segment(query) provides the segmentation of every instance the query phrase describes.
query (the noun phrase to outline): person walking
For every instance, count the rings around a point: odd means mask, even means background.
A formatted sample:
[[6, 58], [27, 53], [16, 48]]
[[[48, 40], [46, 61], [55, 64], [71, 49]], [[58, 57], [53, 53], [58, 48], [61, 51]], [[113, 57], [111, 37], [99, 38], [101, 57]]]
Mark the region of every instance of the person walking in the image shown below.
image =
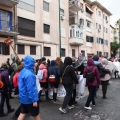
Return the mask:
[[72, 96], [73, 86], [74, 82], [76, 84], [78, 84], [78, 81], [74, 71], [74, 68], [70, 65], [72, 65], [72, 59], [70, 57], [66, 57], [64, 61], [64, 65], [60, 68], [60, 75], [62, 79], [62, 83], [66, 91], [66, 95], [63, 102], [61, 107], [59, 109], [62, 113], [66, 113], [66, 110], [65, 110], [68, 104], [68, 109], [70, 109], [74, 108]]
[[34, 58], [30, 56], [26, 56], [23, 61], [24, 65], [24, 67], [20, 72], [18, 79], [18, 81], [19, 95], [21, 106], [20, 105], [21, 109], [21, 112], [18, 118], [18, 120], [24, 120], [25, 117], [27, 113], [31, 113], [29, 114], [34, 117], [34, 120], [40, 120], [39, 109], [38, 97], [38, 93], [36, 85], [36, 76], [34, 74], [34, 70], [33, 72], [34, 66]]
[[0, 74], [1, 74], [2, 81], [4, 84], [5, 85], [1, 88], [0, 89], [1, 96], [0, 105], [0, 117], [9, 115], [6, 113], [4, 113], [4, 102], [6, 101], [7, 108], [7, 112], [10, 113], [14, 111], [14, 109], [12, 109], [9, 101], [8, 88], [10, 87], [9, 74], [7, 70], [8, 68], [7, 63], [2, 63], [0, 70]]
[[90, 107], [90, 103], [92, 102], [92, 105], [95, 106], [96, 105], [95, 102], [95, 98], [96, 88], [99, 84], [100, 86], [100, 78], [98, 69], [94, 64], [94, 63], [93, 59], [89, 58], [91, 59], [88, 59], [87, 66], [84, 70], [84, 72], [83, 77], [86, 78], [86, 84], [88, 87], [89, 94], [87, 100], [86, 104], [85, 105], [85, 109], [89, 110], [93, 109]]
[[15, 93], [13, 94], [18, 95], [19, 94], [18, 87], [18, 77], [20, 72], [23, 68], [23, 65], [19, 65], [14, 76], [13, 77], [13, 84], [15, 89]]
[[56, 80], [55, 82], [51, 83], [51, 84], [53, 87], [53, 101], [55, 104], [57, 100], [57, 96], [58, 86], [60, 82], [60, 68], [56, 65], [56, 61], [54, 60], [51, 61], [51, 65], [48, 69], [48, 72], [49, 76], [52, 75], [54, 75]]
[[102, 62], [103, 67], [111, 72], [109, 73], [111, 74], [105, 74], [105, 76], [100, 78], [100, 79], [102, 82], [102, 89], [103, 95], [103, 99], [104, 99], [108, 98], [106, 96], [108, 83], [111, 77], [112, 72], [111, 67], [108, 63], [108, 60], [107, 59], [103, 59]]
[[48, 72], [46, 62], [42, 62], [42, 64], [40, 64], [39, 69], [40, 70], [42, 74], [40, 75], [42, 75], [42, 79], [39, 80], [40, 82], [41, 89], [39, 93], [39, 100], [41, 103], [41, 95], [43, 91], [44, 90], [45, 90], [46, 100], [46, 101], [50, 101], [50, 99], [48, 95]]

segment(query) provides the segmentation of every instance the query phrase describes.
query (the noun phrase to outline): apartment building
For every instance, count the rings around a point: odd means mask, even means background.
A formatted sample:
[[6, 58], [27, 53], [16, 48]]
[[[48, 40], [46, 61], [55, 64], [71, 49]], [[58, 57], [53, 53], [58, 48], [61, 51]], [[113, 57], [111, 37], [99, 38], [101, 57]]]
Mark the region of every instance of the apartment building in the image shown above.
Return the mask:
[[6, 58], [10, 58], [13, 53], [13, 51], [11, 47], [10, 46], [6, 46], [6, 43], [5, 45], [4, 41], [8, 36], [11, 37], [12, 42], [13, 41], [12, 45], [13, 47], [16, 40], [16, 36], [18, 35], [17, 29], [16, 18], [16, 7], [14, 7], [18, 4], [18, 0], [1, 0], [0, 3], [0, 63], [4, 62], [8, 59]]
[[115, 26], [110, 25], [110, 36], [111, 40], [110, 38], [111, 42], [117, 41], [119, 44], [119, 32], [118, 28], [113, 27]]
[[[78, 0], [78, 2], [76, 2], [76, 6], [80, 7], [80, 8], [77, 14], [73, 13], [72, 15], [71, 13], [71, 9], [70, 12], [69, 16], [70, 22], [70, 35], [69, 42], [70, 40], [71, 49], [73, 49], [73, 45], [75, 49], [76, 47], [76, 51], [82, 52], [87, 58], [91, 57], [95, 54], [98, 54], [99, 56], [104, 55], [109, 57], [110, 55], [110, 17], [111, 13], [104, 7], [98, 2], [96, 1], [92, 2], [89, 0]], [[73, 0], [70, 0], [70, 2], [73, 2]], [[74, 8], [73, 9], [74, 11]]]
[[[97, 1], [93, 2], [89, 0], [60, 0], [60, 10], [59, 7], [59, 0], [19, 0], [19, 1], [18, 5], [14, 7], [10, 7], [2, 5], [0, 6], [1, 10], [2, 8], [1, 6], [5, 9], [11, 10], [14, 13], [12, 17], [13, 17], [12, 22], [16, 21], [17, 27], [18, 32], [14, 32], [14, 35], [12, 35], [13, 40], [13, 44], [21, 60], [24, 56], [29, 55], [33, 56], [36, 59], [40, 58], [44, 56], [51, 60], [51, 59], [55, 59], [56, 57], [60, 56], [60, 39], [59, 34], [61, 37], [61, 55], [63, 59], [66, 56], [74, 57], [78, 57], [78, 55], [81, 51], [83, 54], [83, 56], [90, 57], [92, 57], [94, 54], [110, 56], [110, 17], [111, 13]], [[1, 57], [4, 56], [4, 61], [7, 57], [11, 57], [11, 54], [13, 54], [13, 52], [10, 47], [9, 54], [8, 56], [1, 55]], [[60, 11], [60, 23], [59, 20], [59, 9]], [[0, 40], [2, 41], [5, 39], [3, 38]], [[6, 35], [6, 37], [8, 36], [10, 35]], [[13, 28], [12, 31], [13, 33]]]
[[[49, 59], [56, 59], [57, 56], [59, 56], [59, 1], [57, 0], [20, 0], [18, 5], [17, 6], [18, 25], [18, 29], [19, 33], [17, 41], [16, 46], [17, 51], [20, 57], [21, 58], [22, 58], [26, 55], [31, 55], [36, 59], [40, 58], [43, 56], [47, 57]], [[62, 57], [64, 57], [68, 55], [68, 37], [69, 31], [68, 33], [69, 23], [68, 25], [69, 20], [68, 5], [68, 1], [64, 0], [60, 0], [60, 9], [61, 21], [60, 19], [61, 25], [61, 43]]]

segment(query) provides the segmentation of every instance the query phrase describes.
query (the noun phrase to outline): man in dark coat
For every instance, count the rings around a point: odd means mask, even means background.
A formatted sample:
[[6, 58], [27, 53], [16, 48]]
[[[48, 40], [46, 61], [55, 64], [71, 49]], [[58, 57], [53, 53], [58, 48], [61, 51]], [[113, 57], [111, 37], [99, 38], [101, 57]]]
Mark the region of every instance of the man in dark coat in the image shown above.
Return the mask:
[[0, 70], [0, 74], [2, 75], [2, 81], [4, 84], [5, 85], [1, 88], [0, 89], [1, 96], [0, 107], [0, 118], [1, 116], [5, 116], [8, 114], [4, 113], [4, 108], [3, 110], [4, 107], [4, 103], [6, 99], [6, 102], [8, 113], [10, 113], [14, 111], [15, 110], [11, 108], [9, 101], [8, 88], [10, 87], [9, 76], [7, 69], [8, 69], [7, 63], [2, 63]]

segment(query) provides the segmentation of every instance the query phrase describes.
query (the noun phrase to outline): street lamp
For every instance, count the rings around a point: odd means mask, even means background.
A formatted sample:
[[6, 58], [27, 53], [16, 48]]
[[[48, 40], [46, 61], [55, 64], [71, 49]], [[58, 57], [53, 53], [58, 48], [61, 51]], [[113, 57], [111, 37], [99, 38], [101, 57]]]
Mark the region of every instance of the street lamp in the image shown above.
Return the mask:
[[61, 22], [60, 9], [60, 0], [58, 0], [59, 5], [58, 10], [59, 8], [59, 53], [61, 59]]

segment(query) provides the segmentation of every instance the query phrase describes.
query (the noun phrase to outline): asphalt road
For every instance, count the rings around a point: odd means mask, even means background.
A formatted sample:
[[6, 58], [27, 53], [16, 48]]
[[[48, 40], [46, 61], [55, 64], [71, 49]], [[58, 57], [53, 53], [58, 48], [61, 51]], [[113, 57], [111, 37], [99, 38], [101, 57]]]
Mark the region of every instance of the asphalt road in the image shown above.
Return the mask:
[[[115, 79], [111, 80], [111, 84], [108, 86], [107, 99], [105, 100], [102, 99], [102, 93], [101, 88], [98, 92], [98, 98], [96, 100], [96, 105], [92, 110], [88, 111], [85, 110], [84, 107], [87, 97], [87, 96], [80, 100], [74, 109], [70, 110], [69, 111], [68, 109], [66, 114], [60, 114], [62, 113], [58, 110], [60, 106], [60, 104], [55, 104], [51, 102], [42, 102], [40, 105], [40, 112], [41, 120], [120, 120], [120, 80], [113, 80]], [[11, 102], [12, 107], [16, 109], [19, 105], [19, 101], [18, 98], [14, 98]], [[0, 117], [0, 120], [11, 120], [10, 118], [11, 114], [8, 115], [10, 116], [4, 117]], [[27, 117], [26, 120], [33, 120], [33, 118], [31, 117]]]

